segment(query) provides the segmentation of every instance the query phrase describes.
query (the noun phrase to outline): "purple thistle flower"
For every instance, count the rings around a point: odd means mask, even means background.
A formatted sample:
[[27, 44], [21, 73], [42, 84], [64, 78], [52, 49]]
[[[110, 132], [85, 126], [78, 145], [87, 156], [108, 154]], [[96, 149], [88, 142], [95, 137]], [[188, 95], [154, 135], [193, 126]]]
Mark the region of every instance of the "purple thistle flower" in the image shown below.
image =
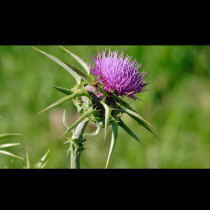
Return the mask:
[[89, 63], [90, 69], [95, 76], [98, 81], [104, 86], [104, 89], [107, 93], [116, 91], [119, 96], [127, 96], [133, 99], [137, 99], [135, 96], [136, 94], [144, 91], [143, 88], [148, 84], [142, 80], [145, 75], [147, 73], [143, 71], [139, 74], [138, 70], [142, 64], [138, 64], [136, 60], [131, 61], [131, 57], [127, 55], [124, 59], [123, 51], [118, 58], [118, 51], [111, 52], [110, 48], [107, 57], [106, 54], [106, 50], [101, 53], [99, 52], [97, 57], [93, 57], [92, 60], [94, 62], [94, 66]]

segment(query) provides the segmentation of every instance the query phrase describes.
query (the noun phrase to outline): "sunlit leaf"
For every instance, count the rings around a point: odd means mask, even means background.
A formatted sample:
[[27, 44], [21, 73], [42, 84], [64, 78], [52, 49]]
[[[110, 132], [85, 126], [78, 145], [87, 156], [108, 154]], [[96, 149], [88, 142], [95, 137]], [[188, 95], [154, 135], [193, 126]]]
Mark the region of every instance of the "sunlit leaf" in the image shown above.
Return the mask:
[[98, 125], [97, 128], [94, 132], [90, 133], [87, 133], [83, 134], [83, 137], [86, 138], [94, 137], [94, 136], [98, 135], [99, 131], [100, 131], [100, 127]]
[[63, 123], [68, 130], [70, 127], [67, 122], [66, 118], [66, 114], [65, 110], [64, 110], [62, 119]]
[[61, 46], [58, 47], [60, 47], [68, 53], [73, 57], [79, 62], [82, 67], [83, 65], [83, 67], [87, 72], [89, 76], [90, 72], [88, 65], [80, 58], [79, 57], [68, 50]]
[[109, 163], [110, 158], [113, 152], [116, 142], [116, 141], [118, 134], [118, 126], [115, 120], [113, 120], [111, 121], [112, 125], [112, 134], [110, 147], [108, 156], [107, 161], [105, 168], [107, 168]]
[[71, 99], [82, 96], [88, 96], [86, 95], [90, 96], [87, 94], [82, 92], [78, 92], [76, 93], [75, 93], [71, 95], [66, 96], [60, 99], [54, 103], [43, 110], [36, 115], [38, 115], [42, 113], [43, 113], [43, 112], [55, 107], [55, 106], [59, 105], [64, 102]]
[[4, 148], [16, 146], [21, 144], [19, 143], [7, 143], [9, 144], [4, 144], [0, 145], [0, 149]]
[[77, 72], [76, 72], [71, 68], [64, 62], [54, 56], [51, 55], [45, 52], [34, 47], [31, 47], [34, 49], [40, 52], [45, 55], [52, 60], [62, 67], [70, 73], [76, 80], [79, 85], [81, 81], [81, 77], [79, 76]]
[[112, 111], [107, 104], [102, 101], [101, 100], [101, 104], [104, 106], [105, 110], [105, 126], [104, 139], [106, 139], [106, 134], [108, 126], [109, 120], [111, 115], [111, 111]]

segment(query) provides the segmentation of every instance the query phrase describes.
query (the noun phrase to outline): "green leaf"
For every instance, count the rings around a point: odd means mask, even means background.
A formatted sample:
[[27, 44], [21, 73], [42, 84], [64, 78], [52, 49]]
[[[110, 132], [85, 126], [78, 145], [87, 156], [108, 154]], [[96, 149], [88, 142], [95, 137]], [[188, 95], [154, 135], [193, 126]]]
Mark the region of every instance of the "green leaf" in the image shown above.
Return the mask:
[[69, 64], [65, 63], [67, 65], [73, 70], [78, 73], [78, 74], [83, 80], [87, 82], [91, 82], [91, 77], [88, 75], [84, 73], [75, 67]]
[[0, 154], [2, 154], [13, 157], [18, 159], [25, 160], [23, 158], [18, 156], [6, 151], [2, 150], [0, 150]]
[[62, 137], [63, 136], [74, 128], [80, 123], [87, 118], [92, 114], [97, 111], [95, 110], [91, 109], [86, 112], [81, 116], [80, 117], [80, 118], [67, 129], [66, 132], [65, 132], [60, 136]]
[[109, 120], [111, 115], [111, 111], [112, 111], [107, 104], [102, 101], [100, 103], [104, 106], [105, 110], [105, 128], [104, 137], [104, 141], [106, 138], [106, 134], [108, 126]]
[[64, 62], [54, 56], [53, 56], [49, 54], [34, 47], [31, 47], [34, 49], [40, 52], [45, 55], [52, 60], [62, 67], [70, 73], [76, 80], [79, 85], [81, 81], [81, 77], [77, 74], [79, 73], [76, 72], [71, 68]]
[[107, 168], [109, 163], [110, 158], [113, 152], [116, 142], [116, 141], [118, 134], [118, 126], [115, 120], [113, 120], [111, 121], [112, 125], [112, 135], [110, 147], [107, 161], [105, 168]]
[[132, 137], [136, 140], [140, 142], [139, 138], [132, 132], [124, 122], [120, 119], [118, 119], [118, 125], [122, 128]]
[[154, 131], [155, 127], [148, 122], [141, 116], [136, 112], [128, 105], [126, 104], [122, 104], [118, 103], [119, 106], [121, 107], [122, 111], [126, 113], [135, 120], [136, 120], [138, 124], [144, 127], [150, 132], [158, 139], [158, 138]]
[[67, 122], [66, 117], [66, 115], [65, 110], [64, 110], [62, 119], [63, 123], [68, 130], [70, 127]]
[[126, 102], [120, 97], [114, 94], [113, 97], [114, 95], [115, 99], [117, 99], [120, 103], [122, 105], [127, 106], [125, 107], [130, 107], [127, 102]]
[[14, 133], [6, 133], [4, 134], [0, 134], [0, 139], [3, 138], [15, 136], [20, 136], [24, 134]]
[[68, 53], [79, 62], [82, 67], [83, 65], [83, 67], [87, 72], [89, 76], [90, 72], [88, 65], [80, 58], [79, 57], [68, 50], [61, 46], [58, 46], [67, 52]]
[[107, 94], [99, 85], [98, 87], [98, 91], [105, 96], [107, 96]]
[[52, 87], [63, 93], [67, 95], [70, 95], [74, 93], [74, 92], [69, 89], [57, 86], [52, 85]]
[[44, 112], [45, 111], [55, 107], [56, 106], [68, 100], [73, 99], [77, 97], [84, 96], [88, 96], [86, 95], [90, 96], [89, 95], [83, 92], [78, 92], [76, 93], [75, 93], [71, 95], [66, 96], [60, 99], [43, 110], [36, 115], [38, 115]]
[[94, 132], [90, 133], [87, 133], [83, 134], [84, 139], [85, 138], [88, 138], [96, 136], [99, 132], [101, 127], [97, 126], [97, 128]]
[[9, 144], [4, 144], [0, 145], [0, 149], [4, 148], [16, 146], [21, 144], [19, 143], [7, 143]]

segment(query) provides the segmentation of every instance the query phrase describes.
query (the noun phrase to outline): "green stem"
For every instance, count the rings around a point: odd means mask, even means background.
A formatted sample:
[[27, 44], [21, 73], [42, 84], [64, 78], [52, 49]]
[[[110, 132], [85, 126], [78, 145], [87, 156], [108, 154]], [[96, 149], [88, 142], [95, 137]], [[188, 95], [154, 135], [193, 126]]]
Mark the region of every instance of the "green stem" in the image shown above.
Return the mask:
[[83, 143], [82, 145], [83, 138], [83, 134], [88, 123], [88, 122], [86, 119], [79, 124], [78, 125], [75, 130], [73, 134], [72, 139], [74, 139], [74, 143], [72, 144], [71, 151], [71, 169], [79, 169], [80, 167], [80, 159], [81, 153], [83, 149]]

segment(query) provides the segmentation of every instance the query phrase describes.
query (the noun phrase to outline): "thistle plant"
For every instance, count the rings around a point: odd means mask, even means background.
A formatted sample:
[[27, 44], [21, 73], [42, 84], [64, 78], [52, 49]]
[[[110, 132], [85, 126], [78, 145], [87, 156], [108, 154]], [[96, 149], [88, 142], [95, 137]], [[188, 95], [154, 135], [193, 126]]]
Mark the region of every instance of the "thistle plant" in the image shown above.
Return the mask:
[[[145, 87], [149, 84], [144, 79], [146, 72], [142, 71], [140, 74], [138, 71], [141, 65], [135, 60], [130, 60], [133, 58], [126, 55], [126, 58], [122, 52], [119, 56], [117, 51], [112, 52], [110, 49], [108, 53], [106, 51], [99, 52], [97, 56], [93, 56], [91, 60], [88, 64], [76, 55], [63, 47], [59, 46], [80, 63], [84, 70], [84, 72], [71, 65], [43, 51], [33, 47], [36, 50], [40, 52], [61, 66], [75, 78], [76, 82], [75, 86], [70, 89], [53, 85], [54, 88], [66, 95], [37, 114], [40, 114], [66, 101], [71, 100], [76, 107], [80, 117], [72, 125], [68, 125], [66, 118], [65, 109], [63, 115], [63, 123], [67, 130], [60, 136], [62, 137], [71, 131], [72, 135], [68, 137], [66, 143], [71, 143], [68, 152], [71, 152], [71, 168], [80, 168], [80, 155], [85, 148], [84, 143], [87, 137], [89, 138], [97, 135], [102, 127], [104, 130], [104, 139], [106, 139], [108, 126], [111, 126], [111, 143], [105, 168], [108, 168], [109, 161], [115, 147], [118, 134], [118, 127], [120, 127], [124, 130], [134, 139], [140, 142], [140, 140], [130, 129], [122, 119], [123, 114], [127, 114], [141, 126], [142, 126], [157, 137], [154, 131], [155, 128], [148, 122], [130, 106], [130, 103], [137, 100], [137, 94], [146, 91]], [[84, 133], [89, 121], [95, 124], [97, 128], [93, 133]]]

